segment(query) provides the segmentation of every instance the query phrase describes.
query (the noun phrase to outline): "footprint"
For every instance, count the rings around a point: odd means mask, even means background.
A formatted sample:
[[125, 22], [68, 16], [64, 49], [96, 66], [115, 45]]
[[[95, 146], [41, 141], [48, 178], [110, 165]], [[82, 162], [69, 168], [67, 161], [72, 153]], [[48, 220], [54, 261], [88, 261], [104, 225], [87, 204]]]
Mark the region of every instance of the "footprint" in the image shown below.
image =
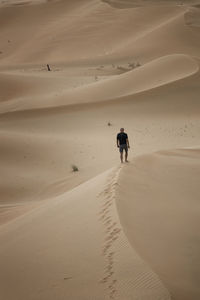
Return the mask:
[[114, 271], [113, 269], [114, 265], [114, 257], [115, 253], [112, 249], [114, 242], [119, 238], [119, 234], [121, 229], [117, 227], [118, 223], [113, 220], [112, 211], [114, 208], [113, 202], [115, 199], [115, 188], [117, 185], [117, 177], [119, 169], [118, 168], [117, 173], [111, 175], [108, 179], [108, 184], [105, 189], [103, 194], [104, 198], [104, 202], [101, 204], [101, 208], [99, 213], [101, 222], [105, 229], [104, 244], [102, 248], [102, 254], [105, 258], [104, 276], [100, 282], [105, 284], [109, 282], [108, 289], [109, 287], [109, 291], [108, 295], [110, 299], [115, 299], [115, 294], [116, 292], [115, 285], [117, 281], [116, 279], [113, 279]]
[[107, 272], [109, 272], [114, 271], [111, 269], [113, 269], [112, 265], [108, 265], [105, 269], [107, 274]]
[[105, 240], [106, 242], [110, 240], [112, 240], [112, 236], [110, 234], [109, 236], [105, 238]]
[[113, 289], [110, 293], [110, 298], [113, 299], [114, 299], [114, 296], [116, 292], [115, 288], [114, 291]]
[[117, 283], [117, 280], [115, 278], [112, 282], [113, 285]]
[[73, 278], [72, 277], [65, 277], [64, 280], [68, 280]]
[[106, 201], [103, 205], [104, 208], [105, 206], [110, 205], [108, 206], [112, 205], [112, 202], [111, 201]]
[[108, 257], [113, 257], [115, 253], [114, 252], [110, 252], [108, 255]]
[[109, 203], [108, 203], [102, 207], [105, 209], [109, 208], [112, 204], [110, 201]]
[[107, 207], [105, 208], [99, 212], [99, 215], [108, 213], [109, 211]]
[[117, 222], [113, 222], [111, 226], [109, 227], [111, 228], [115, 227], [117, 224]]

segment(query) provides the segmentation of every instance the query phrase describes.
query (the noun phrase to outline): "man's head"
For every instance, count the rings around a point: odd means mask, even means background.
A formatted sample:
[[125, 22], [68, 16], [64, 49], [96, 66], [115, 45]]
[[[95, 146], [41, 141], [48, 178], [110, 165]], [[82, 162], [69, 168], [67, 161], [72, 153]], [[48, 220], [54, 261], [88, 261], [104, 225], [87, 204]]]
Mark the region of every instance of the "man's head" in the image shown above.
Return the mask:
[[120, 128], [120, 132], [123, 133], [124, 132], [124, 128]]

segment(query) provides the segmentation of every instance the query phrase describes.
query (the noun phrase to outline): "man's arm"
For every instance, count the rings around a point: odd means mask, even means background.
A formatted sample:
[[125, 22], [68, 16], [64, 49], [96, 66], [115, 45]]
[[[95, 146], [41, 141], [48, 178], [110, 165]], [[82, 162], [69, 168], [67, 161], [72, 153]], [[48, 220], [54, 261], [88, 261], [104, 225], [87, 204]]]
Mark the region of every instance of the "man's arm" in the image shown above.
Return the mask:
[[119, 142], [118, 135], [116, 139], [117, 147], [119, 147]]
[[126, 141], [128, 148], [130, 148], [128, 136], [126, 140]]

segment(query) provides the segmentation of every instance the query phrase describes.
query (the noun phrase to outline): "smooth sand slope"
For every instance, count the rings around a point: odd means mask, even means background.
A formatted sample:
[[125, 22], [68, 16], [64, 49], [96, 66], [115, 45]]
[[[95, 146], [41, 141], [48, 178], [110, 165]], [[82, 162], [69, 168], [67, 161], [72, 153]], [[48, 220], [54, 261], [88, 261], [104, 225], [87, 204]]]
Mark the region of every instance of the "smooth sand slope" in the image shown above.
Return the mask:
[[169, 151], [164, 151], [149, 155], [142, 156], [136, 159], [129, 165], [124, 168], [120, 174], [117, 196], [117, 205], [122, 225], [131, 243], [159, 275], [170, 291], [173, 299], [199, 299], [200, 295], [199, 283], [200, 273], [200, 254], [199, 231], [200, 222], [199, 219], [200, 205], [199, 201], [200, 195], [199, 181], [200, 171], [200, 149], [188, 149]]
[[[96, 62], [103, 59], [104, 63], [107, 56], [109, 56], [108, 63], [111, 60], [110, 55], [115, 57], [115, 53], [122, 45], [124, 49], [116, 54], [116, 58], [120, 56], [127, 51], [127, 43], [133, 45], [137, 39], [157, 29], [160, 25], [175, 19], [180, 15], [183, 17], [188, 8], [169, 7], [148, 7], [141, 10], [136, 10], [133, 8], [122, 10], [116, 9], [105, 3], [99, 0], [81, 0], [75, 2], [62, 0], [48, 3], [43, 3], [36, 5], [26, 5], [1, 7], [1, 37], [2, 41], [1, 50], [1, 57], [5, 64], [44, 63], [60, 63], [65, 64], [79, 61], [86, 62]], [[148, 28], [141, 18], [148, 22]], [[157, 18], [152, 17], [156, 14]], [[17, 32], [15, 27], [17, 23]]]
[[1, 298], [9, 300], [16, 299], [53, 299], [57, 298], [64, 299], [133, 299], [133, 290], [135, 299], [170, 299], [169, 294], [158, 278], [143, 262], [137, 255], [129, 244], [121, 228], [115, 206], [115, 189], [119, 168], [102, 174], [57, 198], [53, 199], [39, 208], [7, 225], [1, 227], [0, 232], [1, 245], [0, 250], [1, 276]]
[[[33, 81], [32, 87], [34, 88], [34, 78], [22, 80], [21, 85], [27, 88], [25, 95], [24, 96], [22, 91], [20, 99], [17, 96], [17, 92], [14, 94], [16, 95], [13, 101], [8, 101], [1, 105], [1, 110], [2, 112], [50, 107], [64, 105], [71, 105], [95, 102], [105, 101], [124, 97], [155, 88], [190, 76], [199, 71], [199, 62], [189, 56], [178, 54], [172, 55], [161, 57], [131, 71], [129, 71], [124, 74], [114, 76], [111, 78], [102, 80], [85, 85], [81, 87], [64, 90], [64, 86], [66, 79], [41, 79], [38, 83], [38, 89], [35, 85], [36, 92], [41, 95], [34, 95], [35, 93], [31, 92], [29, 88], [29, 82]], [[54, 80], [56, 83], [52, 86], [58, 90], [58, 94], [52, 93], [51, 87]], [[17, 89], [18, 85], [17, 79], [15, 84], [13, 82], [13, 90]], [[58, 80], [61, 87], [57, 86]], [[20, 78], [18, 74], [17, 78]]]
[[[198, 56], [198, 51], [200, 44], [198, 37], [198, 28], [193, 21], [196, 17], [199, 7], [190, 7], [186, 5], [179, 5], [180, 1], [163, 1], [164, 6], [156, 5], [162, 1], [156, 1], [152, 4], [136, 8], [117, 9], [106, 3], [99, 0], [63, 1], [52, 1], [35, 5], [2, 6], [0, 13], [1, 39], [1, 64], [13, 66], [23, 64], [42, 64], [51, 63], [63, 65], [75, 63], [77, 65], [83, 64], [108, 63], [108, 64], [122, 62], [138, 61], [143, 64], [143, 63], [162, 56], [175, 53], [183, 53], [191, 55]], [[185, 15], [190, 12], [190, 23], [186, 22]]]
[[[66, 108], [37, 111], [21, 112], [2, 115], [0, 123], [1, 127], [1, 145], [0, 152], [2, 177], [1, 178], [1, 202], [4, 206], [29, 203], [38, 200], [46, 199], [55, 195], [60, 194], [69, 189], [114, 165], [118, 162], [118, 152], [115, 141], [115, 137], [122, 123], [123, 115], [123, 124], [128, 130], [131, 146], [130, 157], [137, 154], [146, 153], [166, 148], [172, 148], [198, 144], [200, 127], [199, 118], [199, 86], [198, 76], [161, 87], [131, 98], [103, 103], [94, 106], [78, 107], [71, 109]], [[71, 170], [71, 164], [76, 164], [81, 171], [74, 174]], [[108, 121], [112, 122], [112, 126], [107, 126]], [[170, 96], [173, 94], [176, 100]]]
[[[199, 290], [197, 284], [199, 274], [198, 257], [198, 193], [199, 152], [190, 150], [167, 150], [199, 146], [200, 134], [200, 84], [199, 59], [200, 47], [199, 6], [198, 1], [163, 1], [121, 0], [103, 1], [98, 0], [18, 1], [0, 1], [0, 222], [0, 263], [1, 267], [0, 300], [75, 299], [163, 300], [170, 299], [199, 300]], [[129, 156], [130, 166], [119, 166], [119, 154], [116, 144], [116, 135], [122, 125], [128, 131], [131, 147]], [[156, 216], [163, 220], [158, 232], [159, 240], [156, 239]], [[146, 193], [153, 198], [146, 211]], [[79, 172], [72, 172], [72, 163], [78, 167]], [[157, 211], [154, 221], [149, 223], [149, 218]], [[136, 196], [141, 198], [134, 211]], [[135, 162], [138, 166], [138, 177], [135, 173]], [[48, 72], [46, 66], [47, 62], [53, 71]], [[156, 178], [152, 173], [156, 164]], [[143, 211], [146, 218], [139, 218]], [[164, 231], [166, 239], [161, 238]]]

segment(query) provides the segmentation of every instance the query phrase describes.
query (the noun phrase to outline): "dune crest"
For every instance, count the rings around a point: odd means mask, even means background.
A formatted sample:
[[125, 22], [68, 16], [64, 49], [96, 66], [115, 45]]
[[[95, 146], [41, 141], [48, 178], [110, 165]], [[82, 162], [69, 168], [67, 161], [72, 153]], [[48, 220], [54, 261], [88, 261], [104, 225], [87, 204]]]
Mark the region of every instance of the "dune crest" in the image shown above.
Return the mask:
[[189, 56], [180, 54], [171, 55], [159, 58], [148, 63], [124, 74], [116, 76], [113, 78], [98, 82], [88, 86], [82, 88], [78, 88], [77, 91], [73, 91], [73, 95], [68, 94], [72, 97], [72, 103], [76, 103], [77, 99], [87, 99], [87, 102], [114, 99], [130, 95], [152, 89], [190, 76], [198, 72], [199, 70], [199, 65], [197, 61]]
[[[60, 84], [61, 93], [55, 94], [52, 95], [51, 86], [52, 85], [46, 86], [54, 81], [50, 79], [43, 79], [43, 89], [41, 86], [40, 81], [38, 81], [39, 93], [42, 94], [42, 88], [44, 94], [41, 99], [41, 96], [33, 97], [33, 91], [30, 98], [26, 93], [26, 97], [21, 97], [12, 101], [6, 102], [1, 105], [0, 112], [5, 112], [50, 107], [71, 105], [104, 101], [130, 96], [142, 92], [156, 88], [188, 77], [198, 72], [199, 70], [199, 65], [196, 60], [189, 56], [181, 54], [175, 54], [162, 57], [157, 59], [144, 65], [120, 75], [115, 75], [110, 78], [89, 84], [85, 84], [83, 87], [79, 87], [75, 89], [64, 89], [64, 80], [59, 82], [57, 80], [58, 88]], [[32, 82], [36, 81], [33, 77]]]
[[173, 299], [184, 300], [192, 299], [197, 300], [200, 296], [199, 282], [200, 272], [199, 256], [200, 248], [198, 240], [199, 232], [199, 202], [200, 190], [199, 186], [200, 166], [200, 148], [189, 149], [167, 150], [156, 153], [143, 156], [137, 158], [129, 165], [124, 168], [120, 174], [118, 190], [117, 205], [121, 222], [130, 241], [137, 250], [140, 255], [148, 262], [161, 278], [171, 293]]
[[[170, 300], [170, 295], [158, 278], [138, 256], [129, 244], [120, 225], [115, 205], [115, 186], [120, 168], [109, 170], [74, 189], [46, 203], [24, 216], [0, 228], [1, 244], [0, 248], [1, 278], [1, 297], [5, 299], [10, 300], [17, 295], [22, 299], [54, 300], [59, 290], [59, 294], [66, 298], [88, 300], [88, 291], [91, 299], [121, 299], [128, 300], [133, 293], [136, 297], [143, 297], [152, 300], [159, 299]], [[14, 247], [16, 256], [11, 255]], [[23, 272], [20, 271], [23, 265]]]

